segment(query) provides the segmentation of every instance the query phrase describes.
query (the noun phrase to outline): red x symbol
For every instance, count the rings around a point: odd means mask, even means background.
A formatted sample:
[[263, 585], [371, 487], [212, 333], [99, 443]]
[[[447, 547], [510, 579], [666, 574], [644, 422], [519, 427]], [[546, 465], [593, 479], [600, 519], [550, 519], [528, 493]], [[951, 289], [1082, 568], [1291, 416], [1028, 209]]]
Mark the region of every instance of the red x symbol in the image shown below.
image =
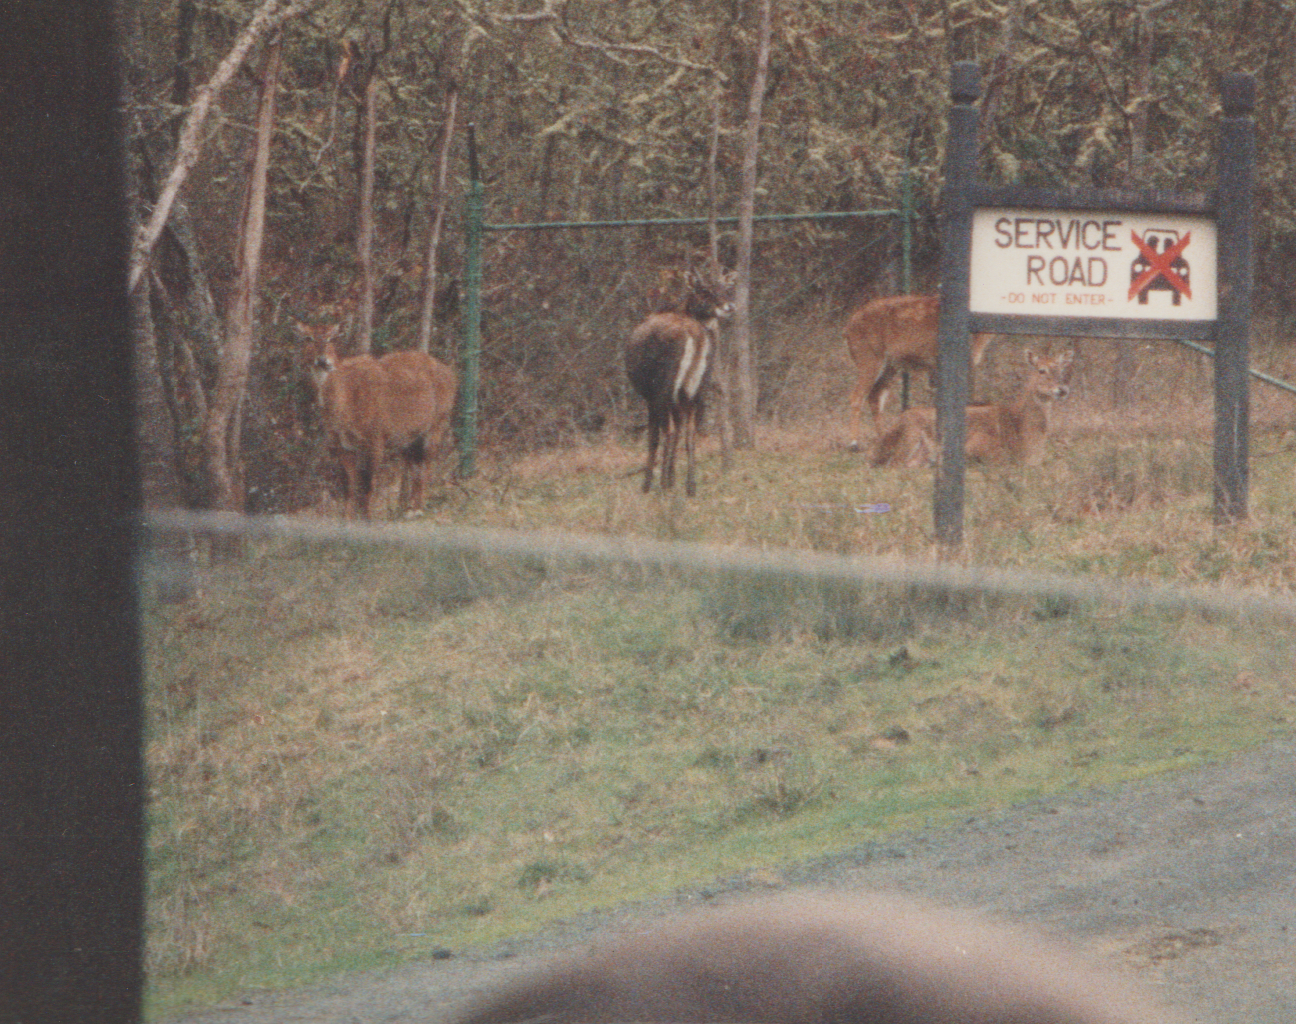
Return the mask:
[[1158, 253], [1136, 234], [1132, 231], [1130, 236], [1150, 265], [1131, 285], [1128, 298], [1132, 299], [1143, 289], [1159, 276], [1164, 277], [1171, 286], [1187, 298], [1191, 298], [1191, 292], [1188, 282], [1171, 267], [1172, 260], [1178, 258], [1191, 239], [1191, 232], [1186, 232], [1179, 241], [1162, 253]]

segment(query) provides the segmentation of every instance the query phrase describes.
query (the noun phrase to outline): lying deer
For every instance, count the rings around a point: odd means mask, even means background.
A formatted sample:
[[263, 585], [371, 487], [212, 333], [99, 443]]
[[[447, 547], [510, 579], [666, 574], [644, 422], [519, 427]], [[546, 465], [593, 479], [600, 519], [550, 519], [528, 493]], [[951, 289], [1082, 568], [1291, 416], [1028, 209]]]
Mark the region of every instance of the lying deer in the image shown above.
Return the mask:
[[453, 1024], [612, 1024], [616, 1022], [672, 1022], [676, 1024], [1041, 1024], [1166, 1024], [1171, 1018], [1139, 993], [1024, 934], [975, 922], [965, 915], [920, 908], [891, 898], [871, 895], [862, 897], [781, 897], [695, 912], [638, 933], [599, 940], [584, 954], [556, 961], [481, 999], [453, 1019]]
[[[933, 376], [937, 365], [940, 297], [935, 296], [894, 296], [870, 301], [856, 310], [845, 324], [844, 335], [848, 350], [858, 370], [858, 381], [851, 395], [850, 449], [860, 449], [862, 408], [867, 398], [876, 429], [881, 433], [881, 419], [894, 377], [899, 370], [924, 371]], [[991, 335], [972, 335], [970, 351], [972, 366], [979, 366]]]
[[[1014, 462], [1037, 466], [1043, 461], [1049, 421], [1049, 402], [1067, 397], [1073, 353], [1068, 350], [1054, 357], [1038, 356], [1026, 348], [1025, 359], [1029, 369], [1018, 397], [1011, 403], [967, 406], [965, 451], [967, 459], [985, 462]], [[873, 466], [914, 466], [935, 461], [938, 450], [936, 439], [936, 409], [928, 407], [908, 409], [879, 440], [873, 459]]]
[[345, 514], [352, 518], [358, 510], [366, 518], [373, 516], [376, 485], [388, 451], [394, 449], [402, 459], [405, 479], [401, 490], [401, 509], [423, 509], [427, 479], [434, 462], [449, 442], [449, 425], [457, 388], [454, 372], [439, 360], [419, 351], [398, 351], [379, 358], [364, 355], [339, 360], [333, 342], [338, 327], [309, 327], [299, 324], [297, 328], [314, 339], [317, 347], [312, 363], [312, 373], [325, 430], [346, 474]]
[[676, 452], [682, 433], [687, 461], [685, 488], [689, 497], [695, 495], [695, 438], [703, 407], [703, 389], [708, 380], [717, 345], [718, 320], [732, 314], [733, 276], [727, 272], [709, 278], [690, 268], [687, 275], [687, 287], [678, 300], [679, 309], [652, 313], [633, 331], [626, 350], [626, 365], [631, 384], [648, 405], [648, 449], [643, 486], [644, 493], [651, 489], [655, 459], [662, 433], [661, 488], [668, 489], [674, 485]]

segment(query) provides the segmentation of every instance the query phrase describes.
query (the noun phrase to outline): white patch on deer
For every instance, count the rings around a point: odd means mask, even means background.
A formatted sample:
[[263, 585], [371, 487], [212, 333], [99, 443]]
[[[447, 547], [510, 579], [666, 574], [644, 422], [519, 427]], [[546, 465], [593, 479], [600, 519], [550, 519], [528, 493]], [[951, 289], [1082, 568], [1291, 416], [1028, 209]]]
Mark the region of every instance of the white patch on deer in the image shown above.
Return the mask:
[[696, 398], [708, 366], [711, 348], [709, 331], [704, 331], [701, 341], [690, 332], [686, 335], [685, 348], [681, 359], [674, 390], [676, 401], [681, 394], [689, 399]]
[[686, 396], [690, 394], [686, 389], [694, 359], [695, 345], [695, 339], [691, 331], [684, 331], [684, 345], [676, 372], [676, 376], [672, 390], [672, 402], [678, 402], [682, 394]]

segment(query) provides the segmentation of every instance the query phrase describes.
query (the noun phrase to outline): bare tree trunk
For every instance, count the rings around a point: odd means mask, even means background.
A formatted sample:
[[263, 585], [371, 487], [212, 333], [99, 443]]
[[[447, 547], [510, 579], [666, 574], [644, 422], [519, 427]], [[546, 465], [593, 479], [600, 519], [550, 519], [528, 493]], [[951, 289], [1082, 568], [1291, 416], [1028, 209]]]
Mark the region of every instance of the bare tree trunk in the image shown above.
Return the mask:
[[[157, 343], [151, 311], [150, 290], [147, 281], [130, 295], [137, 413], [137, 435], [143, 507], [147, 511], [181, 508], [184, 504], [180, 482], [175, 421], [167, 402], [157, 356]], [[164, 530], [150, 533], [148, 564], [153, 565], [157, 599], [167, 603], [188, 600], [197, 594], [193, 572], [194, 544], [192, 535], [184, 531]]]
[[361, 275], [361, 282], [358, 299], [356, 348], [359, 353], [368, 354], [372, 347], [374, 292], [373, 265], [373, 207], [377, 92], [379, 81], [375, 66], [371, 65], [363, 93], [363, 137], [361, 159], [361, 183], [357, 224], [357, 259]]
[[268, 171], [282, 39], [278, 35], [269, 44], [263, 76], [254, 154], [251, 163], [236, 259], [237, 279], [227, 314], [225, 345], [203, 435], [204, 461], [209, 507], [219, 510], [243, 511], [244, 488], [239, 437], [241, 414], [252, 350], [260, 258], [263, 241]]
[[1138, 187], [1142, 180], [1147, 154], [1147, 141], [1152, 87], [1151, 83], [1155, 38], [1154, 17], [1180, 0], [1151, 0], [1153, 1], [1135, 9], [1135, 30], [1132, 90], [1129, 106], [1134, 108], [1129, 120], [1130, 142], [1128, 171], [1131, 186]]
[[450, 152], [456, 125], [458, 98], [457, 84], [452, 83], [447, 92], [445, 110], [445, 119], [442, 131], [438, 160], [434, 206], [424, 265], [422, 304], [417, 342], [419, 350], [425, 353], [429, 352], [433, 332], [436, 295], [437, 265], [439, 246], [444, 220], [447, 194], [446, 190]]
[[[716, 338], [718, 349], [714, 362], [714, 377], [718, 398], [717, 420], [721, 446], [722, 471], [728, 471], [732, 465], [733, 434], [732, 419], [732, 385], [730, 369], [731, 356], [728, 330], [721, 327]], [[718, 78], [714, 84], [713, 113], [708, 161], [709, 222], [708, 227], [710, 271], [714, 279], [720, 269], [717, 207], [718, 199], [717, 163], [721, 126], [721, 107], [722, 91]]]
[[176, 56], [173, 79], [172, 96], [172, 103], [178, 107], [184, 107], [189, 104], [192, 84], [190, 70], [190, 64], [193, 54], [193, 28], [196, 18], [196, 0], [178, 0], [176, 16]]
[[[136, 435], [143, 505], [148, 510], [183, 507], [177, 426], [181, 423], [174, 398], [176, 387], [174, 379], [168, 380], [161, 366], [149, 278], [145, 278], [142, 284], [128, 296], [134, 367], [134, 388], [137, 410]], [[151, 167], [143, 127], [139, 124], [139, 134], [128, 151], [125, 163], [130, 230], [135, 233], [140, 228], [139, 213], [152, 197]]]
[[172, 206], [180, 189], [199, 157], [203, 124], [217, 96], [241, 66], [247, 54], [261, 37], [278, 28], [285, 20], [318, 5], [323, 0], [295, 0], [291, 4], [281, 0], [265, 0], [262, 6], [256, 11], [228, 54], [222, 61], [210, 80], [199, 88], [180, 134], [175, 163], [161, 192], [148, 222], [138, 234], [133, 247], [128, 276], [128, 287], [131, 291], [139, 284], [150, 255], [168, 220]]
[[980, 114], [979, 131], [979, 142], [984, 148], [986, 137], [992, 130], [1002, 96], [1004, 84], [1015, 58], [1025, 0], [1012, 0], [1001, 25], [999, 47], [992, 61]]
[[1294, 10], [1287, 28], [1286, 65], [1290, 76], [1286, 88], [1287, 113], [1284, 122], [1282, 135], [1284, 139], [1289, 165], [1296, 160], [1296, 10]]
[[1151, 89], [1151, 67], [1153, 55], [1154, 32], [1150, 7], [1142, 7], [1135, 10], [1134, 39], [1134, 55], [1131, 86], [1132, 97], [1130, 101], [1133, 111], [1129, 124], [1128, 178], [1131, 184], [1141, 180], [1147, 155], [1148, 111]]
[[757, 65], [751, 89], [739, 208], [734, 327], [733, 418], [735, 447], [754, 448], [757, 393], [750, 330], [750, 304], [752, 249], [755, 194], [759, 148], [759, 130], [769, 61], [771, 0], [761, 0]]
[[[1133, 109], [1129, 122], [1128, 182], [1131, 187], [1139, 188], [1144, 180], [1147, 157], [1147, 143], [1152, 87], [1152, 68], [1155, 41], [1154, 16], [1178, 0], [1156, 0], [1135, 9], [1135, 32], [1130, 105]], [[1128, 342], [1119, 345], [1114, 369], [1112, 402], [1117, 410], [1126, 410], [1131, 403], [1131, 384], [1137, 370], [1133, 344]]]

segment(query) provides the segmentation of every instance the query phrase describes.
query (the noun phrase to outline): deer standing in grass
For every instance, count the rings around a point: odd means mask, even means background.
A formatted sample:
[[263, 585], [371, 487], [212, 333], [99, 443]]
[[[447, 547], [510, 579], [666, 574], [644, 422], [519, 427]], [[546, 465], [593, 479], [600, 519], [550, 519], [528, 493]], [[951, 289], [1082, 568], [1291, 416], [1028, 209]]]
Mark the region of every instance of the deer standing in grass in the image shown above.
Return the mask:
[[[925, 371], [931, 376], [937, 368], [940, 298], [936, 296], [892, 296], [871, 301], [858, 308], [845, 323], [844, 334], [849, 353], [858, 370], [858, 380], [850, 398], [850, 449], [860, 449], [862, 409], [867, 399], [876, 430], [881, 434], [881, 419], [895, 374], [900, 370]], [[970, 352], [972, 366], [979, 366], [991, 335], [972, 335]]]
[[677, 449], [682, 435], [687, 459], [685, 490], [690, 497], [696, 493], [695, 464], [696, 434], [703, 410], [703, 390], [709, 379], [716, 352], [718, 320], [732, 314], [733, 275], [723, 272], [705, 277], [695, 269], [688, 270], [678, 309], [651, 313], [633, 332], [626, 349], [626, 366], [631, 383], [648, 407], [648, 447], [642, 491], [650, 491], [657, 451], [661, 442], [661, 488], [668, 489], [674, 485]]
[[695, 911], [630, 935], [604, 937], [583, 954], [553, 961], [477, 1001], [451, 1019], [453, 1024], [616, 1024], [620, 1022], [672, 1022], [676, 1024], [1127, 1024], [1169, 1024], [1169, 1015], [1122, 981], [1096, 972], [1066, 953], [1022, 932], [977, 922], [967, 915], [919, 907], [876, 894], [863, 897], [781, 897]]
[[402, 461], [401, 511], [423, 509], [427, 482], [433, 463], [449, 444], [449, 424], [458, 386], [452, 369], [433, 357], [415, 350], [392, 352], [378, 359], [368, 355], [339, 359], [333, 343], [338, 325], [309, 327], [299, 324], [297, 328], [315, 341], [312, 374], [325, 431], [343, 467], [346, 478], [345, 515], [373, 517], [376, 487], [387, 452], [395, 449]]
[[[973, 461], [1038, 465], [1043, 461], [1049, 421], [1049, 404], [1068, 396], [1073, 354], [1070, 350], [1053, 357], [1037, 355], [1027, 348], [1024, 355], [1028, 370], [1018, 397], [1010, 403], [971, 405], [966, 408], [965, 456]], [[915, 466], [935, 461], [938, 450], [936, 435], [936, 409], [928, 407], [908, 409], [879, 440], [873, 459], [873, 466]]]

